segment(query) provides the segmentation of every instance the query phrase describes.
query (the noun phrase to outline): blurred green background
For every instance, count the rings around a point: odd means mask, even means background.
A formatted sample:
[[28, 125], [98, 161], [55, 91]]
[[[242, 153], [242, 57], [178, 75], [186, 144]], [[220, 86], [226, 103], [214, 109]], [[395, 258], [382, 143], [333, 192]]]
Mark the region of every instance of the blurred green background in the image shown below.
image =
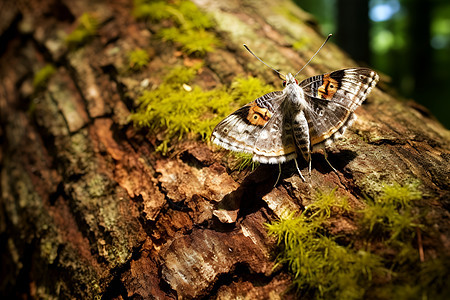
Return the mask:
[[333, 41], [350, 54], [352, 58], [361, 63], [390, 76], [391, 80], [390, 84], [402, 97], [415, 100], [430, 110], [433, 115], [446, 127], [450, 127], [450, 0], [294, 0], [300, 7], [315, 16], [319, 23], [320, 29], [323, 34], [334, 33]]

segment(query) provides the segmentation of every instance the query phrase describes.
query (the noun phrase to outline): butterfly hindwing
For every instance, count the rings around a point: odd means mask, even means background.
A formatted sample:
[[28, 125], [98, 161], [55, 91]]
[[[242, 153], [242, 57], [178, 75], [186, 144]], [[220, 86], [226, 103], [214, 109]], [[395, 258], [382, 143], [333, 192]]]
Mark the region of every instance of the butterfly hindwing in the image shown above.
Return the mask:
[[[263, 163], [270, 163], [272, 164], [285, 162], [296, 157], [296, 151], [294, 138], [284, 115], [285, 110], [283, 107], [279, 107], [278, 111], [272, 116], [272, 118], [264, 128], [260, 132], [253, 149], [254, 156], [253, 160]], [[282, 105], [286, 105], [285, 101]]]
[[345, 129], [344, 126], [349, 119], [353, 112], [346, 107], [335, 102], [317, 98], [310, 97], [305, 94], [305, 99], [309, 104], [309, 108], [305, 112], [308, 123], [311, 145], [316, 145], [328, 139], [341, 129], [344, 129], [340, 131], [341, 135]]

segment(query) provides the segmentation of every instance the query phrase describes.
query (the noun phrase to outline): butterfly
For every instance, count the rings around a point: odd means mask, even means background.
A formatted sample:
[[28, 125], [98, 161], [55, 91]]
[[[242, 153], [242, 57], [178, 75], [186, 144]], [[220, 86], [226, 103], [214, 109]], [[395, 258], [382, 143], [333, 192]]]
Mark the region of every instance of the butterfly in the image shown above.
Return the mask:
[[[311, 168], [311, 153], [315, 147], [325, 147], [341, 136], [351, 124], [355, 118], [354, 111], [362, 104], [378, 81], [380, 76], [374, 71], [367, 68], [349, 68], [311, 77], [306, 79], [299, 83], [295, 78], [291, 73], [285, 75], [284, 87], [283, 91], [274, 91], [260, 97], [235, 111], [219, 123], [212, 132], [211, 138], [212, 142], [226, 149], [239, 152], [245, 152], [253, 154], [253, 160], [265, 164], [280, 164], [294, 159], [299, 175], [304, 179], [298, 167], [296, 158], [302, 156], [309, 164], [309, 172]], [[328, 162], [325, 151], [325, 158]]]

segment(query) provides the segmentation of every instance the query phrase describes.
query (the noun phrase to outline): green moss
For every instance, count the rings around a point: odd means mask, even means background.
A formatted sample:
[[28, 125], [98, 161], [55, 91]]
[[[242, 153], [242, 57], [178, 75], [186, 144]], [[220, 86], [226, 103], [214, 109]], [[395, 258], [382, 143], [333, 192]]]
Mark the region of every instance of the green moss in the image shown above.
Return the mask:
[[294, 14], [292, 11], [292, 10], [285, 6], [277, 6], [275, 10], [277, 11], [275, 12], [285, 17], [291, 23], [299, 24], [303, 24], [303, 22], [302, 18], [299, 18], [299, 16]]
[[238, 152], [233, 153], [233, 154], [237, 160], [236, 164], [233, 167], [233, 169], [238, 171], [242, 171], [245, 169], [249, 169], [252, 171], [256, 169], [259, 165], [259, 162], [257, 162], [253, 161], [253, 155], [249, 153], [239, 152]]
[[321, 220], [324, 220], [330, 218], [333, 209], [336, 212], [348, 212], [350, 208], [348, 204], [347, 198], [343, 197], [336, 196], [335, 191], [336, 193], [336, 188], [328, 192], [318, 191], [315, 196], [315, 200], [313, 203], [306, 207], [305, 212], [312, 212], [311, 217], [317, 217]]
[[[446, 256], [420, 262], [415, 236], [416, 232], [423, 229], [423, 222], [414, 205], [422, 196], [417, 182], [411, 181], [402, 185], [397, 183], [389, 184], [383, 183], [379, 194], [372, 198], [368, 198], [366, 208], [360, 211], [353, 211], [349, 208], [346, 200], [335, 196], [335, 190], [327, 193], [320, 192], [316, 194], [314, 202], [298, 215], [292, 213], [287, 217], [268, 225], [269, 234], [277, 238], [280, 252], [277, 257], [277, 264], [286, 264], [293, 275], [293, 283], [301, 295], [310, 298], [362, 299], [369, 295], [377, 295], [376, 299], [443, 299], [450, 291], [450, 257]], [[342, 245], [326, 230], [327, 220], [344, 211], [360, 217], [360, 228], [355, 234], [361, 242], [358, 247], [352, 244]], [[377, 244], [376, 251], [370, 248], [373, 243]]]
[[438, 299], [448, 297], [450, 294], [450, 258], [449, 257], [445, 258], [437, 258], [426, 261], [420, 266], [419, 277], [418, 275], [416, 283], [422, 291], [426, 291], [427, 296], [428, 294], [428, 299]]
[[81, 46], [87, 43], [91, 38], [97, 34], [99, 24], [98, 19], [89, 13], [84, 13], [78, 20], [78, 26], [67, 36], [65, 40], [67, 45], [71, 48], [76, 48]]
[[317, 193], [315, 202], [299, 215], [292, 213], [287, 217], [267, 225], [269, 234], [277, 238], [281, 251], [277, 257], [277, 264], [286, 264], [293, 275], [293, 283], [301, 295], [307, 298], [316, 298], [359, 299], [363, 297], [366, 288], [369, 284], [374, 273], [385, 273], [380, 257], [363, 250], [358, 251], [341, 245], [329, 234], [323, 228], [324, 222], [335, 213], [348, 211], [347, 199], [335, 196], [335, 190], [327, 193], [321, 192]]
[[139, 70], [146, 66], [149, 63], [150, 59], [148, 52], [142, 49], [136, 49], [129, 52], [128, 55], [129, 68], [132, 70]]
[[207, 138], [214, 127], [229, 109], [229, 105], [232, 99], [224, 90], [203, 91], [197, 86], [193, 87], [191, 91], [185, 90], [182, 85], [178, 86], [171, 86], [164, 84], [154, 91], [146, 91], [139, 99], [140, 105], [136, 113], [131, 116], [133, 123], [140, 127], [144, 126], [162, 134], [163, 144], [163, 148], [159, 148], [163, 153], [167, 153], [167, 147], [168, 143], [175, 139], [179, 140], [186, 136], [191, 137], [199, 135], [203, 138]]
[[419, 189], [419, 182], [415, 181], [412, 181], [402, 185], [398, 183], [388, 184], [386, 183], [382, 184], [383, 188], [380, 196], [376, 201], [382, 203], [387, 203], [398, 208], [405, 208], [411, 206], [413, 201], [419, 200], [422, 198], [422, 194]]
[[414, 209], [413, 202], [421, 199], [422, 196], [418, 188], [418, 183], [414, 182], [403, 185], [396, 183], [392, 184], [382, 183], [381, 191], [378, 196], [372, 199], [368, 198], [366, 201], [366, 206], [362, 213], [362, 224], [373, 237], [380, 236], [390, 241], [398, 240], [405, 237], [414, 236], [415, 228], [417, 225], [417, 217], [414, 213]]
[[385, 285], [373, 289], [373, 294], [378, 295], [377, 299], [402, 299], [406, 300], [411, 299], [448, 299], [448, 295], [450, 295], [450, 285], [448, 284], [450, 281], [450, 260], [448, 256], [443, 258], [431, 258], [424, 262], [411, 262], [416, 263], [413, 268], [402, 266], [399, 272], [393, 273], [393, 277], [391, 281]]
[[193, 27], [199, 29], [208, 29], [213, 28], [215, 24], [210, 17], [206, 14], [200, 11], [196, 5], [190, 1], [181, 1], [178, 8], [181, 13], [189, 23], [188, 26]]
[[190, 85], [203, 65], [199, 64], [191, 68], [180, 66], [175, 67], [165, 76], [161, 85], [154, 90], [146, 91], [137, 99], [138, 105], [136, 112], [131, 115], [130, 119], [136, 127], [148, 127], [156, 134], [161, 141], [156, 150], [166, 154], [171, 145], [184, 137], [208, 139], [214, 127], [227, 115], [240, 106], [242, 102], [249, 102], [254, 100], [254, 94], [262, 95], [269, 86], [265, 85], [258, 79], [251, 78], [238, 80], [232, 83], [230, 88], [223, 87], [208, 91], [203, 91], [200, 87]]
[[231, 94], [234, 99], [238, 99], [238, 105], [241, 106], [267, 93], [274, 91], [274, 87], [266, 84], [256, 77], [250, 77], [245, 78], [239, 77], [235, 78], [231, 86]]
[[296, 51], [304, 51], [310, 43], [310, 39], [308, 38], [301, 38], [301, 39], [293, 43], [292, 46]]
[[171, 41], [181, 45], [182, 51], [188, 54], [196, 54], [202, 56], [209, 52], [214, 51], [216, 46], [220, 45], [219, 41], [212, 32], [207, 31], [203, 29], [193, 30], [183, 30], [172, 27], [172, 28], [163, 29], [160, 33], [161, 38], [166, 41]]
[[47, 84], [50, 77], [56, 72], [56, 68], [51, 64], [47, 64], [34, 75], [33, 82], [33, 86], [35, 90], [38, 90], [44, 88]]
[[150, 21], [157, 22], [171, 17], [171, 13], [167, 9], [169, 5], [164, 1], [158, 1], [138, 0], [134, 0], [134, 5], [132, 15], [137, 19], [149, 19]]
[[136, 19], [146, 19], [154, 22], [158, 22], [165, 19], [170, 19], [180, 26], [199, 29], [209, 29], [214, 27], [214, 23], [208, 15], [200, 11], [196, 5], [190, 1], [185, 0], [177, 1], [145, 0], [134, 0], [133, 14]]
[[202, 64], [198, 64], [194, 66], [190, 68], [189, 68], [182, 66], [177, 66], [170, 70], [170, 72], [166, 75], [164, 79], [163, 84], [171, 86], [178, 86], [184, 83], [190, 83], [194, 78], [197, 74], [199, 70], [202, 66]]
[[188, 85], [198, 71], [200, 65], [194, 68], [178, 67], [174, 68], [164, 79], [163, 83], [155, 90], [144, 92], [138, 100], [139, 106], [136, 112], [131, 115], [131, 120], [135, 126], [149, 128], [162, 137], [162, 141], [157, 150], [167, 154], [170, 142], [179, 140], [186, 136], [191, 137], [200, 136], [205, 139], [209, 137], [212, 129], [229, 110], [232, 99], [225, 89], [220, 89], [209, 91], [202, 91], [200, 87], [196, 86], [192, 87]]
[[214, 51], [216, 47], [221, 44], [213, 32], [207, 30], [213, 28], [214, 23], [210, 17], [199, 10], [195, 4], [189, 1], [175, 1], [169, 3], [165, 1], [135, 0], [133, 14], [138, 19], [146, 19], [156, 23], [166, 19], [171, 21], [175, 24], [166, 27], [159, 30], [158, 35], [162, 40], [173, 42], [180, 47], [184, 53], [202, 56], [209, 52]]

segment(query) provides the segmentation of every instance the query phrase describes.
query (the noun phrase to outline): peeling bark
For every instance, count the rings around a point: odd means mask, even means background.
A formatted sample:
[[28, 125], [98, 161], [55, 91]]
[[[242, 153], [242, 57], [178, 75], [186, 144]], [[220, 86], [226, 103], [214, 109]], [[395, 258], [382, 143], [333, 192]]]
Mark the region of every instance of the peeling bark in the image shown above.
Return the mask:
[[[1, 297], [112, 299], [139, 297], [146, 299], [203, 298], [228, 299], [242, 297], [254, 299], [295, 297], [289, 289], [291, 279], [284, 269], [273, 269], [275, 240], [268, 237], [264, 224], [274, 220], [287, 211], [299, 211], [311, 202], [315, 191], [336, 188], [356, 208], [364, 207], [364, 195], [378, 190], [380, 182], [400, 182], [412, 178], [420, 180], [424, 198], [421, 204], [425, 209], [434, 233], [424, 234], [425, 257], [450, 251], [450, 167], [450, 134], [423, 108], [412, 102], [399, 101], [389, 94], [383, 81], [357, 113], [359, 119], [343, 138], [328, 148], [329, 159], [339, 173], [333, 173], [320, 153], [313, 154], [313, 167], [310, 182], [301, 182], [292, 163], [284, 164], [280, 184], [273, 188], [278, 172], [278, 166], [261, 166], [252, 173], [227, 169], [227, 153], [199, 140], [187, 139], [176, 144], [167, 157], [155, 152], [157, 136], [128, 124], [128, 116], [135, 107], [134, 99], [144, 90], [143, 81], [154, 87], [161, 83], [161, 76], [169, 65], [192, 64], [192, 57], [181, 54], [175, 45], [157, 38], [152, 24], [137, 21], [131, 16], [132, 6], [128, 1], [46, 1], [1, 4], [0, 23], [0, 141], [1, 194], [0, 213]], [[216, 34], [221, 37], [223, 46], [205, 56], [203, 70], [195, 83], [206, 89], [229, 84], [235, 76], [245, 74], [266, 78], [270, 82], [277, 81], [268, 69], [249, 57], [240, 46], [246, 42], [269, 63], [286, 72], [295, 71], [307, 61], [322, 42], [322, 38], [314, 31], [312, 18], [289, 2], [219, 1], [193, 1], [216, 21]], [[95, 13], [100, 23], [97, 37], [77, 50], [69, 50], [60, 35], [73, 31], [76, 19], [85, 12]], [[304, 72], [304, 76], [355, 66], [354, 62], [330, 43]], [[143, 48], [154, 54], [147, 68], [140, 72], [126, 72], [126, 52], [136, 48]], [[32, 84], [34, 74], [48, 62], [57, 68], [44, 91], [34, 91]], [[333, 220], [332, 233], [350, 236], [357, 226], [354, 220], [344, 217]], [[304, 47], [299, 51], [293, 50], [292, 43], [304, 40]]]

